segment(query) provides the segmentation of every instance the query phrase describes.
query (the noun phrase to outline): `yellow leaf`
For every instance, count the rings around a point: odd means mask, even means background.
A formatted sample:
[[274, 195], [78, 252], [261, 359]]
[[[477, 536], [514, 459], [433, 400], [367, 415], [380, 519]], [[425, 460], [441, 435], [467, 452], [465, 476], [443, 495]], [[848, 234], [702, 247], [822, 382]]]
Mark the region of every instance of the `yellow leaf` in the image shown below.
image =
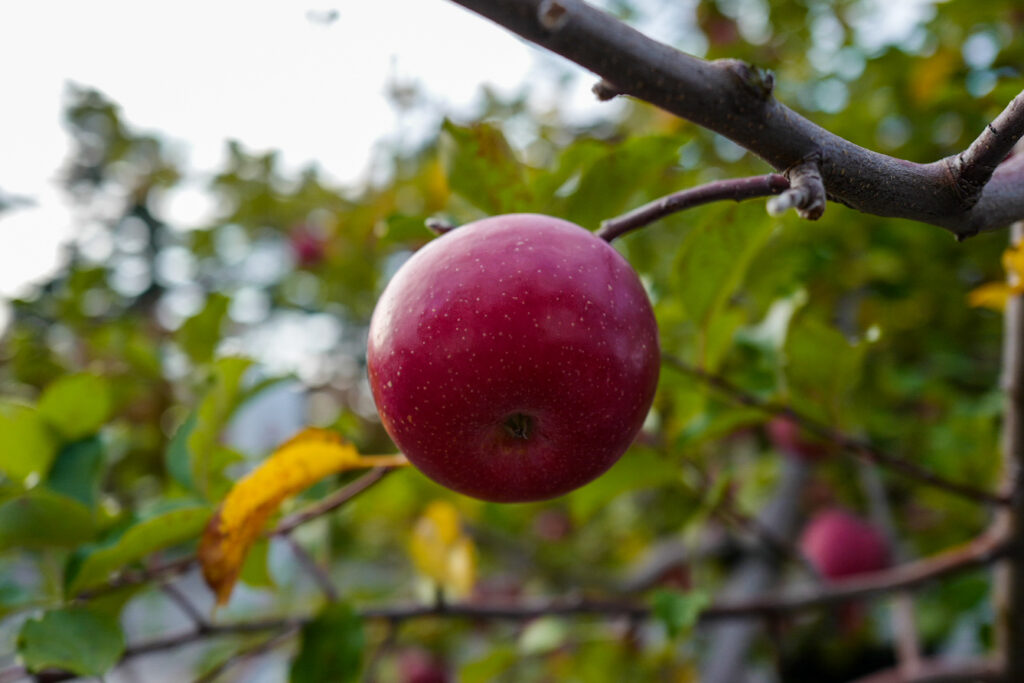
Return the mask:
[[456, 595], [464, 596], [471, 592], [475, 580], [476, 560], [475, 548], [472, 540], [461, 532], [458, 512], [451, 503], [444, 501], [434, 501], [428, 505], [414, 526], [410, 543], [410, 554], [417, 569], [423, 574]]
[[207, 583], [217, 596], [218, 605], [226, 603], [237, 580], [249, 548], [259, 537], [268, 519], [274, 514], [285, 499], [302, 491], [326, 476], [351, 469], [382, 466], [391, 467], [409, 464], [403, 456], [363, 456], [350, 444], [331, 431], [317, 429], [306, 429], [282, 445], [254, 471], [233, 486], [206, 527], [200, 542], [198, 556]]
[[476, 555], [475, 546], [469, 537], [463, 536], [456, 541], [449, 554], [448, 563], [448, 580], [447, 584], [450, 592], [460, 596], [465, 596], [471, 593], [475, 583], [476, 573]]
[[1010, 295], [1010, 287], [1004, 283], [994, 282], [996, 283], [986, 283], [972, 290], [968, 296], [969, 304], [974, 307], [985, 307], [1001, 311], [1005, 309], [1006, 303]]

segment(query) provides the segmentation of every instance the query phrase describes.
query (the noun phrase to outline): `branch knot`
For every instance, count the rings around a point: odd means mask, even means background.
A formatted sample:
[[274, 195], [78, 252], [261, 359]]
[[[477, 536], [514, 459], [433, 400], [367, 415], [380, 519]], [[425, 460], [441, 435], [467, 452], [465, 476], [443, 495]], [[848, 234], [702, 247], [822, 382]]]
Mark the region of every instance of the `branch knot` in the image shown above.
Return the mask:
[[568, 20], [568, 8], [559, 0], [542, 0], [537, 8], [538, 19], [541, 25], [547, 30], [553, 32], [562, 28]]
[[822, 216], [826, 205], [826, 195], [820, 167], [820, 154], [814, 153], [789, 168], [782, 174], [790, 181], [790, 188], [768, 201], [767, 210], [770, 215], [777, 216], [792, 208], [797, 210], [798, 216], [810, 220], [817, 220]]

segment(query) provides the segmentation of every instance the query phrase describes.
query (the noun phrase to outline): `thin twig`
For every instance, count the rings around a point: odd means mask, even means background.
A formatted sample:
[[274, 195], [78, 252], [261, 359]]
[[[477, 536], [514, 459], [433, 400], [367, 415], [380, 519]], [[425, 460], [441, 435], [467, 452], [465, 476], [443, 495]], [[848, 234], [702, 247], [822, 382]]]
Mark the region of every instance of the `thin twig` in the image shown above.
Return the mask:
[[[268, 535], [284, 535], [298, 527], [337, 508], [372, 486], [395, 468], [379, 467], [371, 470], [363, 476], [309, 507], [283, 519]], [[89, 600], [127, 586], [136, 585], [157, 579], [164, 579], [185, 573], [197, 563], [197, 558], [194, 554], [142, 570], [126, 570], [105, 584], [81, 593], [75, 597], [80, 600]]]
[[376, 467], [337, 491], [304, 509], [284, 518], [278, 524], [268, 535], [285, 535], [297, 527], [325, 514], [343, 505], [379, 481], [386, 475], [397, 468]]
[[195, 606], [186, 595], [170, 582], [164, 582], [159, 587], [200, 630], [208, 628], [210, 624], [206, 618]]
[[166, 579], [183, 574], [193, 567], [197, 563], [196, 555], [189, 555], [166, 563], [149, 567], [143, 570], [125, 570], [105, 584], [83, 592], [74, 597], [80, 600], [89, 600], [125, 587], [136, 585], [158, 579]]
[[[238, 635], [268, 631], [293, 630], [299, 628], [306, 621], [301, 619], [273, 619], [214, 625], [209, 625], [205, 628], [192, 630], [174, 635], [160, 637], [128, 646], [122, 655], [120, 663], [148, 654], [174, 649], [212, 637]], [[26, 667], [16, 666], [0, 672], [0, 681], [8, 682], [18, 680], [28, 675]], [[69, 680], [79, 677], [75, 673], [64, 671], [47, 671], [44, 677], [47, 683]]]
[[877, 464], [923, 484], [987, 505], [1005, 506], [1009, 503], [1009, 498], [969, 485], [949, 480], [924, 467], [904, 459], [885, 453], [871, 443], [840, 432], [788, 406], [763, 401], [759, 398], [720, 376], [691, 365], [674, 356], [663, 354], [662, 359], [668, 366], [697, 379], [728, 396], [737, 403], [763, 411], [767, 414], [787, 417], [809, 432], [835, 444], [845, 451], [865, 461]]
[[269, 651], [293, 637], [298, 631], [298, 626], [291, 626], [267, 639], [261, 641], [249, 647], [241, 649], [219, 663], [196, 679], [194, 683], [211, 683], [227, 670], [245, 661], [263, 654]]
[[[820, 580], [820, 575], [801, 550], [787, 538], [793, 533], [778, 533], [769, 525], [762, 522], [759, 518], [749, 515], [738, 509], [732, 497], [726, 496], [720, 505], [711, 512], [720, 516], [724, 522], [753, 535], [756, 542], [780, 561], [788, 560], [801, 568], [815, 581]], [[688, 458], [684, 458], [683, 462], [688, 465], [700, 480], [699, 485], [706, 491], [712, 491], [715, 485], [706, 472]]]
[[712, 202], [726, 200], [739, 201], [754, 198], [775, 195], [789, 187], [789, 181], [783, 176], [776, 174], [721, 180], [673, 193], [648, 203], [621, 216], [603, 221], [596, 235], [609, 242], [633, 230], [643, 227], [671, 214]]
[[299, 563], [317, 584], [329, 602], [334, 603], [338, 602], [340, 598], [327, 573], [305, 549], [289, 534], [282, 534], [281, 536], [289, 546]]

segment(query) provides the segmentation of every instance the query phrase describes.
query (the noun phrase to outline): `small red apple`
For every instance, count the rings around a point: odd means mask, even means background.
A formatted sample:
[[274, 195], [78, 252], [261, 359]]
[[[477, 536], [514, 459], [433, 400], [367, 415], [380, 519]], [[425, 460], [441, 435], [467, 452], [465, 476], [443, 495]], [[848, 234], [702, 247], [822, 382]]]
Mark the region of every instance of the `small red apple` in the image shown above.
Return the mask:
[[788, 417], [780, 415], [775, 417], [767, 423], [766, 429], [769, 439], [775, 447], [790, 456], [810, 462], [818, 461], [824, 459], [829, 453], [828, 444], [812, 437], [795, 421]]
[[296, 260], [300, 267], [306, 268], [315, 266], [322, 262], [326, 255], [326, 241], [324, 237], [306, 224], [301, 224], [292, 228], [289, 234], [289, 240]]
[[816, 515], [804, 530], [800, 542], [801, 551], [825, 579], [835, 579], [884, 569], [889, 566], [890, 560], [889, 544], [884, 535], [874, 526], [842, 510], [832, 509]]
[[532, 526], [533, 533], [539, 538], [549, 542], [557, 542], [565, 539], [573, 530], [571, 518], [564, 511], [555, 509], [541, 511], [534, 519]]
[[487, 218], [446, 233], [420, 250], [399, 269], [379, 300], [370, 325], [367, 359], [370, 384], [384, 427], [413, 464], [438, 483], [476, 498], [501, 502], [531, 501], [555, 497], [585, 484], [610, 468], [637, 435], [651, 405], [659, 372], [659, 346], [654, 314], [640, 281], [625, 259], [605, 242], [573, 223], [541, 215], [515, 214]]
[[409, 648], [400, 654], [398, 662], [398, 671], [402, 683], [447, 683], [450, 679], [443, 663], [436, 657], [428, 651], [418, 648]]

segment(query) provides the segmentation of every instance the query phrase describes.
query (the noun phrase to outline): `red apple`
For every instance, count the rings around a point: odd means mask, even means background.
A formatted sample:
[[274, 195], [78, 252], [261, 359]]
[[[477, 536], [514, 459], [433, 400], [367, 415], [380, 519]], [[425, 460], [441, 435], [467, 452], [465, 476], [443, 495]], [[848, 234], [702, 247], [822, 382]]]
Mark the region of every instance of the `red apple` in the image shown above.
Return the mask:
[[371, 320], [367, 357], [370, 385], [384, 426], [402, 452], [425, 474], [446, 487], [487, 501], [512, 502], [553, 498], [589, 482], [612, 466], [637, 435], [652, 402], [659, 371], [659, 345], [654, 315], [641, 283], [629, 264], [607, 243], [572, 223], [541, 215], [515, 214], [492, 217], [460, 227], [432, 241], [407, 261], [385, 289]]
[[318, 265], [324, 260], [326, 253], [326, 241], [324, 237], [309, 226], [301, 223], [290, 230], [289, 239], [295, 258], [300, 267], [306, 268]]
[[889, 566], [890, 559], [889, 546], [886, 537], [874, 526], [842, 510], [833, 509], [817, 514], [804, 530], [800, 543], [801, 550], [812, 564], [824, 578], [835, 579], [880, 570]]
[[769, 439], [775, 447], [790, 456], [807, 461], [816, 461], [824, 459], [829, 453], [828, 444], [812, 437], [795, 421], [788, 417], [780, 415], [768, 422], [766, 429]]
[[443, 663], [431, 653], [419, 648], [410, 648], [402, 652], [398, 661], [398, 672], [403, 683], [447, 683], [450, 679]]

